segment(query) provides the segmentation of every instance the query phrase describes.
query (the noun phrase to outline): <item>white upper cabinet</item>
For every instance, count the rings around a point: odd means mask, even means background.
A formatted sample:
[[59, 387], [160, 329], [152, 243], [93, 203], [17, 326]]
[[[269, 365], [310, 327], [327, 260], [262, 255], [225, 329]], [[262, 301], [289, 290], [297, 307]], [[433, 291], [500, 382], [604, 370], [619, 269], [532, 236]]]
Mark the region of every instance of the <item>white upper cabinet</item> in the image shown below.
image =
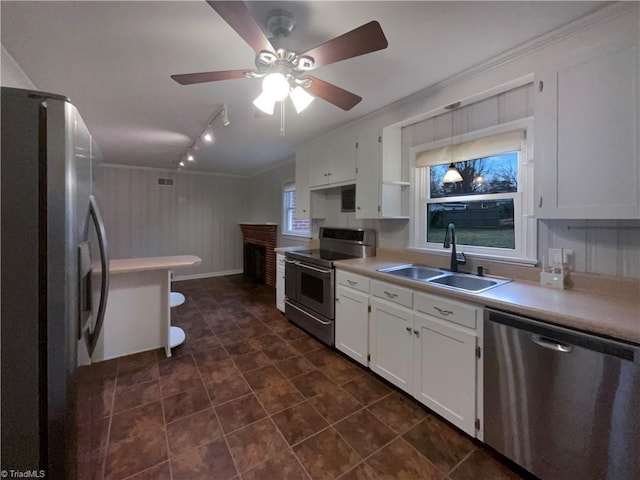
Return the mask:
[[[403, 181], [402, 172], [401, 157], [390, 155], [384, 158], [383, 151], [382, 135], [379, 129], [370, 127], [362, 130], [358, 135], [357, 150], [356, 201], [356, 218], [362, 219], [371, 218], [393, 218], [408, 219], [408, 203], [409, 181]], [[400, 137], [391, 139], [388, 135], [388, 141], [394, 141], [401, 142]]]
[[340, 129], [318, 138], [309, 143], [309, 187], [314, 188], [348, 184], [354, 182], [356, 177], [356, 142], [355, 137], [350, 130]]
[[308, 174], [309, 174], [309, 148], [307, 144], [299, 146], [296, 150], [295, 169], [296, 201], [295, 206], [295, 217], [302, 219], [310, 219], [310, 198]]
[[356, 160], [357, 171], [356, 176], [356, 218], [378, 218], [380, 207], [379, 199], [380, 185], [379, 175], [380, 171], [380, 160], [381, 138], [376, 128], [358, 134]]
[[534, 117], [536, 216], [540, 218], [599, 219], [623, 219], [640, 218], [640, 180], [639, 135], [640, 122], [639, 67], [639, 46], [626, 46], [618, 44], [576, 56], [561, 66], [540, 71], [535, 74]]

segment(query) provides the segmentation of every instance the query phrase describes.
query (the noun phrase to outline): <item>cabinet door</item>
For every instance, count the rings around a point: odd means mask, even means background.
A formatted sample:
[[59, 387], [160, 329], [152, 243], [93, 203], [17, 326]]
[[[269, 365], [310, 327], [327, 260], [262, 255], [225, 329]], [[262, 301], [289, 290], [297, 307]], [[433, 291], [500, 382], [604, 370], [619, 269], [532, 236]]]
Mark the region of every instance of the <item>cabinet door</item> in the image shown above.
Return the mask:
[[303, 219], [310, 219], [310, 200], [309, 181], [308, 177], [309, 171], [309, 151], [306, 145], [296, 148], [295, 173], [296, 194], [295, 213], [296, 218]]
[[536, 93], [534, 98], [535, 126], [535, 163], [536, 215], [540, 218], [624, 219], [640, 217], [639, 146], [639, 54], [638, 47], [588, 53], [561, 67], [536, 73]]
[[379, 204], [380, 181], [379, 179], [381, 139], [377, 130], [373, 130], [368, 132], [363, 132], [358, 138], [356, 153], [356, 218], [378, 218], [380, 202]]
[[320, 139], [316, 139], [306, 144], [308, 155], [308, 186], [312, 188], [325, 185], [329, 182], [329, 178], [328, 174], [330, 169], [329, 156], [329, 152], [325, 141], [321, 141], [322, 137]]
[[412, 393], [413, 375], [413, 314], [411, 310], [393, 304], [389, 302], [371, 297], [370, 302], [371, 306], [369, 339], [370, 365], [371, 370], [408, 393]]
[[434, 411], [470, 435], [475, 437], [476, 401], [476, 332], [426, 315], [415, 314], [415, 327], [418, 332], [415, 340], [414, 387], [413, 396]]
[[350, 130], [343, 132], [336, 132], [332, 137], [328, 146], [330, 163], [328, 182], [330, 184], [337, 184], [356, 180], [356, 141], [355, 137]]
[[338, 286], [336, 290], [335, 321], [335, 344], [336, 348], [360, 363], [366, 366], [368, 365], [368, 336], [369, 326], [368, 315], [369, 295], [349, 288]]

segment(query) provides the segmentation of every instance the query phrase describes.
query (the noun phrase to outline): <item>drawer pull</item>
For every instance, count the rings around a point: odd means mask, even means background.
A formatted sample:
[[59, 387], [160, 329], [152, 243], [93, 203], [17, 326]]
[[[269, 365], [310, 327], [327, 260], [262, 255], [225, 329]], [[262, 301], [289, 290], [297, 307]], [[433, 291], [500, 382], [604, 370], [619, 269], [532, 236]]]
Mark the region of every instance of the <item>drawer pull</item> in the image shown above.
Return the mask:
[[440, 314], [445, 315], [450, 315], [455, 313], [449, 310], [444, 310], [436, 306], [432, 307], [440, 313]]
[[413, 330], [413, 333], [417, 336], [415, 337], [419, 337], [420, 335], [420, 334], [419, 330]]
[[412, 333], [412, 328], [410, 327], [406, 327], [406, 331], [410, 334]]
[[398, 295], [397, 294], [386, 291], [383, 292], [390, 298], [396, 298]]
[[347, 282], [351, 285], [357, 285], [358, 283], [357, 281], [347, 280]]

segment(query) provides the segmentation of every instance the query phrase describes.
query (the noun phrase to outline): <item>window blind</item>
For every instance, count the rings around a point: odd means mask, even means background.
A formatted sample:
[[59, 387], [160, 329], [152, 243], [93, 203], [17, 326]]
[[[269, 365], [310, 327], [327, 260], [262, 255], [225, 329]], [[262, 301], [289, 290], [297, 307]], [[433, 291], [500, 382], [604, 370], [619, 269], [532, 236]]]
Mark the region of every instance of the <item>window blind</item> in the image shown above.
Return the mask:
[[421, 152], [416, 156], [415, 163], [415, 167], [426, 167], [434, 165], [478, 159], [509, 152], [521, 150], [524, 139], [524, 129], [519, 129], [513, 131], [505, 132], [465, 142], [433, 149]]

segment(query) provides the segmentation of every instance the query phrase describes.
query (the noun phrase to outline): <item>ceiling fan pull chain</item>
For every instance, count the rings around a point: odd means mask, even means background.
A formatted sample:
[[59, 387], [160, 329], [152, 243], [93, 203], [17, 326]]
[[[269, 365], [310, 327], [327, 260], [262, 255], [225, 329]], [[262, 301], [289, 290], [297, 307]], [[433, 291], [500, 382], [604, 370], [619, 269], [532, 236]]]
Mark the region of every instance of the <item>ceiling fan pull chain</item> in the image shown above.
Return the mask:
[[280, 136], [283, 137], [285, 136], [285, 103], [283, 99], [281, 102], [280, 100], [280, 111], [281, 115], [280, 128]]

